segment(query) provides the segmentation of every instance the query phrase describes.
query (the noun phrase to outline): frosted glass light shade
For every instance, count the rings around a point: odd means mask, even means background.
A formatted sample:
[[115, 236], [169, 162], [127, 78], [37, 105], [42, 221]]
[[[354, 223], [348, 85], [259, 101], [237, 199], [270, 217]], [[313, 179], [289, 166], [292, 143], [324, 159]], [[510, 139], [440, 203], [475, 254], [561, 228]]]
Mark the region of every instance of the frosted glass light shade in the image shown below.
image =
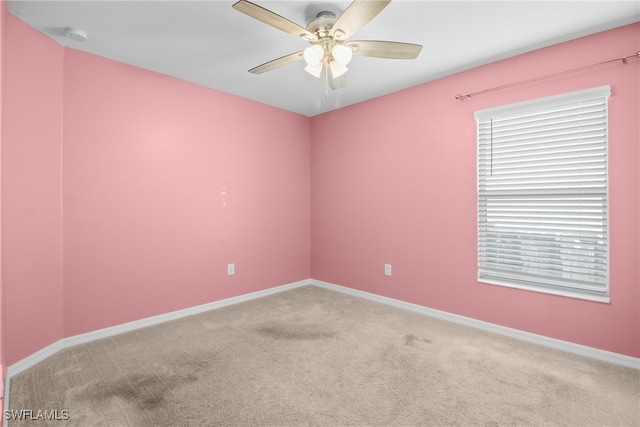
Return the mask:
[[337, 63], [338, 62], [334, 60], [330, 62], [331, 72], [333, 77], [336, 78], [344, 74], [348, 71], [348, 68], [344, 65]]
[[307, 64], [311, 66], [315, 66], [321, 62], [323, 58], [324, 54], [323, 48], [319, 45], [313, 45], [306, 48], [303, 55], [305, 60]]
[[310, 74], [317, 78], [319, 78], [321, 74], [323, 66], [323, 62], [320, 62], [315, 65], [308, 65], [303, 69], [306, 71]]
[[349, 63], [352, 58], [353, 53], [352, 49], [347, 46], [340, 44], [336, 44], [332, 49], [332, 55], [335, 61], [340, 65], [345, 66]]

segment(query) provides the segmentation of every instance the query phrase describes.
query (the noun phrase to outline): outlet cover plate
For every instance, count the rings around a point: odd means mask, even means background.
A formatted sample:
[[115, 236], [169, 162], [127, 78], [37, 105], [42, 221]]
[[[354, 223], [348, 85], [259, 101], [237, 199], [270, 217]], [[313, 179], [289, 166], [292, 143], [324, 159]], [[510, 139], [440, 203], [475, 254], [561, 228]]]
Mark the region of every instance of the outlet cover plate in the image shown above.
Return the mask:
[[387, 276], [391, 276], [392, 272], [392, 268], [391, 264], [385, 264], [384, 269], [384, 274]]

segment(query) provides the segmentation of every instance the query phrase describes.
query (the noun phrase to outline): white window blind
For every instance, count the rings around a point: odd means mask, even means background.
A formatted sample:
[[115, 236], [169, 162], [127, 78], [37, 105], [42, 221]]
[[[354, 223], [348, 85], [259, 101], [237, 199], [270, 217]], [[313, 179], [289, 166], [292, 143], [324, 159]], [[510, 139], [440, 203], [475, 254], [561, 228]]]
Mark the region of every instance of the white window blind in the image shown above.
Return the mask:
[[607, 104], [610, 86], [595, 88], [476, 112], [478, 149], [478, 280], [483, 282], [608, 300], [608, 239]]

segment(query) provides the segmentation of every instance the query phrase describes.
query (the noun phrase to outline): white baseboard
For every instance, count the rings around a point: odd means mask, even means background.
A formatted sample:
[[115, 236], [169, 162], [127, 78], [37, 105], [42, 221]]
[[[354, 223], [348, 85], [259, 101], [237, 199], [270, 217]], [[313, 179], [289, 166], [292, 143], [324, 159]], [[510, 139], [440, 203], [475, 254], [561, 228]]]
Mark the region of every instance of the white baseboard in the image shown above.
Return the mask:
[[3, 397], [4, 411], [9, 411], [9, 405], [11, 378], [32, 367], [66, 348], [123, 333], [173, 320], [219, 308], [243, 302], [303, 286], [311, 284], [310, 278], [302, 281], [292, 283], [264, 290], [258, 291], [200, 305], [122, 324], [64, 338], [47, 346], [17, 362], [7, 367], [4, 383]]
[[450, 313], [366, 292], [322, 281], [310, 279], [311, 285], [317, 286], [370, 300], [376, 302], [412, 311], [436, 318], [500, 334], [571, 353], [630, 368], [640, 369], [640, 358], [633, 357], [599, 349], [552, 338], [519, 330]]
[[640, 359], [620, 354], [594, 348], [547, 337], [438, 310], [326, 282], [313, 279], [306, 279], [300, 281], [184, 309], [118, 325], [62, 339], [13, 364], [7, 368], [4, 389], [4, 410], [8, 409], [11, 377], [20, 373], [62, 350], [66, 348], [142, 328], [227, 306], [274, 294], [303, 286], [312, 285], [367, 299], [376, 302], [415, 312], [448, 321], [508, 336], [556, 349], [631, 368], [640, 369]]
[[192, 307], [130, 322], [62, 339], [63, 348], [85, 343], [115, 335], [181, 318], [192, 315], [248, 301], [310, 284], [310, 279], [304, 280], [267, 289], [237, 296]]
[[167, 313], [122, 324], [82, 334], [64, 338], [40, 350], [8, 367], [6, 372], [5, 397], [8, 396], [8, 389], [9, 379], [53, 355], [62, 349], [123, 333], [173, 320], [219, 308], [247, 301], [303, 286], [310, 285], [310, 278], [300, 281], [246, 294]]

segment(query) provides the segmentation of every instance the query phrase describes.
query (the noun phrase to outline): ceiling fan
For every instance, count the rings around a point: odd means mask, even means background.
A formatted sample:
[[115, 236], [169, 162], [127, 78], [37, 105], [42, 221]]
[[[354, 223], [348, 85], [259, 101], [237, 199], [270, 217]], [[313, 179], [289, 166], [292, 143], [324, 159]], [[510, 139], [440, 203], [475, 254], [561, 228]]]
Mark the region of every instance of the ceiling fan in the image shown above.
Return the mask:
[[391, 0], [354, 0], [339, 17], [329, 11], [323, 11], [317, 14], [315, 19], [309, 22], [305, 28], [265, 8], [246, 0], [239, 0], [233, 8], [268, 25], [308, 41], [311, 45], [302, 51], [289, 54], [262, 64], [249, 70], [250, 73], [259, 74], [272, 70], [304, 58], [306, 65], [305, 70], [314, 76], [319, 78], [324, 68], [328, 84], [333, 90], [345, 86], [347, 66], [354, 53], [370, 57], [396, 59], [415, 59], [422, 49], [421, 45], [401, 42], [368, 40], [346, 41], [349, 37], [373, 19], [389, 4]]

